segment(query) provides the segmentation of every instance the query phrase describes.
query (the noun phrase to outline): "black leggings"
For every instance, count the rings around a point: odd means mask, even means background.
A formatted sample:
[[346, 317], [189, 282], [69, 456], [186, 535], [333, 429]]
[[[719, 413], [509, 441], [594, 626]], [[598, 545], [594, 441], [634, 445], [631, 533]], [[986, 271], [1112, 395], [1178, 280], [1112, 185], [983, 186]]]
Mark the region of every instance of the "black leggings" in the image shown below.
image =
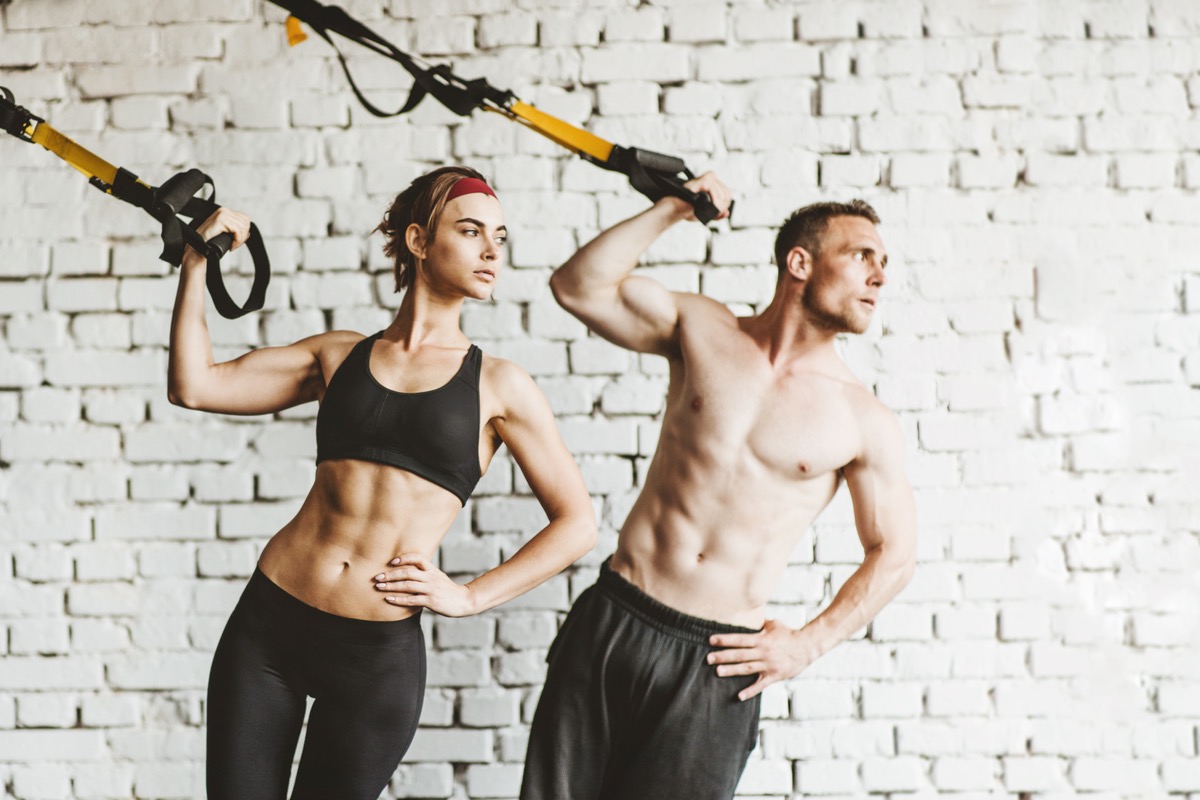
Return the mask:
[[284, 800], [308, 695], [314, 698], [291, 800], [378, 800], [415, 734], [423, 701], [426, 673], [424, 641], [417, 615], [400, 621], [382, 622], [341, 617], [316, 609], [289, 595], [256, 568], [227, 624], [214, 655], [208, 686], [207, 787], [209, 800]]

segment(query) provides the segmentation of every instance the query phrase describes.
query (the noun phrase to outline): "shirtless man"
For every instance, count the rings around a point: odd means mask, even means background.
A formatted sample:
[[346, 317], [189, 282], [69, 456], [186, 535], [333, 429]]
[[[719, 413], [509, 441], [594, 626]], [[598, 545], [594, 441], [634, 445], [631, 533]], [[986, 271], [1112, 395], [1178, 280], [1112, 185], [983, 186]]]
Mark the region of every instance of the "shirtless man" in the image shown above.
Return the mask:
[[[915, 512], [899, 422], [849, 370], [833, 347], [836, 334], [865, 332], [884, 284], [887, 259], [874, 212], [866, 203], [820, 204], [799, 210], [782, 227], [775, 248], [779, 274], [774, 299], [758, 316], [736, 317], [721, 303], [697, 294], [672, 292], [650, 279], [632, 274], [641, 254], [670, 226], [695, 217], [686, 202], [670, 197], [600, 234], [554, 273], [550, 284], [559, 303], [604, 338], [629, 350], [666, 356], [671, 373], [660, 439], [642, 490], [619, 534], [618, 547], [594, 584], [579, 597], [550, 649], [547, 680], [532, 724], [521, 800], [722, 800], [732, 796], [757, 737], [759, 694], [768, 685], [792, 678], [870, 621], [909, 582], [915, 563]], [[841, 476], [847, 482], [865, 558], [825, 610], [797, 631], [765, 618], [766, 604], [781, 579], [793, 548], [839, 487]], [[710, 172], [686, 185], [709, 193], [719, 209], [729, 208], [730, 191]]]

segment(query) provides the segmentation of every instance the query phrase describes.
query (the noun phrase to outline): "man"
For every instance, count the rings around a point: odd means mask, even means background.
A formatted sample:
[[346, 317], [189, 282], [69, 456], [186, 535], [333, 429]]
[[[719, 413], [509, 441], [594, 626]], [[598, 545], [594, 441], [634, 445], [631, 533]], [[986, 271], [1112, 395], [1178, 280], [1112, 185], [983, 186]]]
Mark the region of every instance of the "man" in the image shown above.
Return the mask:
[[[767, 685], [793, 677], [871, 620], [909, 581], [915, 562], [915, 513], [899, 423], [837, 356], [833, 342], [839, 333], [863, 333], [870, 323], [885, 277], [887, 257], [871, 207], [862, 202], [806, 206], [784, 223], [775, 245], [779, 278], [772, 303], [757, 316], [737, 318], [721, 303], [699, 295], [669, 291], [652, 280], [632, 274], [640, 255], [671, 225], [695, 217], [688, 203], [669, 197], [597, 236], [554, 273], [550, 284], [559, 303], [601, 336], [629, 350], [666, 356], [671, 377], [659, 444], [640, 494], [621, 530], [616, 550], [596, 583], [579, 597], [550, 650], [548, 675], [532, 725], [521, 800], [720, 800], [731, 797], [757, 737], [759, 694]], [[765, 608], [795, 545], [845, 477], [866, 558], [826, 609], [798, 631], [765, 618]], [[719, 209], [729, 209], [729, 190], [711, 172], [687, 184], [691, 190], [708, 192]]]

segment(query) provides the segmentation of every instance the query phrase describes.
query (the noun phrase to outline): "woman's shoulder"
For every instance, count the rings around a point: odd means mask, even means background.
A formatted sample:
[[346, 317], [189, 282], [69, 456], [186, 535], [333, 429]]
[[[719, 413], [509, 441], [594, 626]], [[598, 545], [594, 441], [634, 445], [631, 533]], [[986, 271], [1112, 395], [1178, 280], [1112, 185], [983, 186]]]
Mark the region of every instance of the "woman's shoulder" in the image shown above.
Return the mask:
[[316, 351], [337, 351], [348, 350], [370, 336], [360, 332], [349, 330], [332, 330], [313, 335], [301, 341], [307, 343]]
[[520, 365], [508, 359], [483, 353], [482, 358], [480, 384], [507, 405], [517, 404], [527, 401], [533, 396], [542, 397], [542, 392], [530, 374]]

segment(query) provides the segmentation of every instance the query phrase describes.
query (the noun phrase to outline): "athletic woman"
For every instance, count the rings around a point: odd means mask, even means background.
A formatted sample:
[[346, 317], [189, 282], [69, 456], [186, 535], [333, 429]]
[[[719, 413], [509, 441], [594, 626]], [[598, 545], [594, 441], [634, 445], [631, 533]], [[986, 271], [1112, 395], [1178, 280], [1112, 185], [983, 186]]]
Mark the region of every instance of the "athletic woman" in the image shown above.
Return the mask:
[[[269, 540], [217, 646], [208, 681], [208, 800], [277, 800], [285, 796], [308, 695], [314, 698], [292, 800], [377, 800], [417, 730], [425, 683], [425, 652], [418, 618], [423, 608], [453, 618], [482, 612], [532, 589], [582, 556], [595, 542], [595, 518], [580, 472], [563, 444], [547, 401], [527, 373], [509, 361], [483, 355], [458, 326], [463, 301], [490, 297], [501, 270], [506, 230], [499, 200], [477, 171], [447, 166], [420, 177], [396, 198], [381, 224], [386, 252], [395, 262], [396, 288], [406, 290], [393, 322], [378, 334], [330, 331], [281, 347], [266, 347], [215, 365], [204, 315], [205, 261], [192, 251], [184, 261], [171, 329], [168, 392], [173, 404], [227, 414], [265, 414], [317, 400], [317, 469], [313, 486], [296, 516]], [[434, 566], [434, 552], [502, 442], [508, 447], [550, 521], [507, 561], [462, 586]], [[206, 239], [228, 230], [239, 246], [248, 236], [248, 217], [223, 208], [199, 229]]]

